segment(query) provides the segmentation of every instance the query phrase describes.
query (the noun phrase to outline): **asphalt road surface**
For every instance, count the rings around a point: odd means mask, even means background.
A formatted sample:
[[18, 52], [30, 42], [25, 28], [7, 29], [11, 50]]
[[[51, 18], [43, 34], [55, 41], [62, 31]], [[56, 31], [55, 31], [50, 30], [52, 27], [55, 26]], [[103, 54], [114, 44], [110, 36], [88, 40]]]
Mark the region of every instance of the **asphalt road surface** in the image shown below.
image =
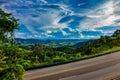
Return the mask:
[[26, 72], [25, 76], [25, 80], [120, 80], [120, 50], [119, 52], [115, 52], [111, 54], [106, 55], [98, 57], [85, 60], [74, 62], [66, 64], [50, 67], [41, 69], [31, 70]]

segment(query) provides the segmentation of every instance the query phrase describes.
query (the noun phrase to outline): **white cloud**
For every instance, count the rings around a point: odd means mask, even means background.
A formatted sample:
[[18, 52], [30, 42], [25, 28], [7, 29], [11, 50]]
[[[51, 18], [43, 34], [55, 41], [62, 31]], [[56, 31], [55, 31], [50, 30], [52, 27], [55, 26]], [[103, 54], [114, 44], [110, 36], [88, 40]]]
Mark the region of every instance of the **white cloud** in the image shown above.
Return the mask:
[[69, 34], [64, 31], [65, 30], [60, 29], [60, 30], [64, 36], [67, 36]]
[[28, 38], [29, 38], [29, 34], [24, 33], [20, 32], [16, 32], [15, 35], [16, 38], [25, 38], [23, 39]]
[[87, 4], [85, 3], [79, 3], [81, 4], [76, 5], [80, 7], [81, 6]]
[[113, 0], [109, 1], [108, 2], [93, 10], [92, 10], [85, 14], [88, 18], [83, 20], [82, 22], [81, 20], [81, 24], [79, 28], [81, 30], [89, 29], [98, 28], [103, 26], [107, 26], [118, 25], [114, 22], [117, 20], [120, 20], [120, 16], [116, 16], [114, 12], [115, 10], [115, 6], [114, 8], [115, 5]]
[[[39, 0], [42, 2], [45, 4], [49, 3], [45, 0], [41, 0]], [[40, 1], [38, 0], [36, 0], [38, 1]]]
[[104, 30], [103, 35], [107, 36], [111, 36], [114, 32], [116, 30], [111, 30], [113, 31], [105, 31]]
[[84, 38], [85, 37], [80, 31], [79, 36], [80, 34], [80, 38]]
[[[41, 34], [42, 38], [53, 38], [56, 37], [48, 33], [43, 33]], [[39, 33], [39, 35], [40, 35], [40, 34]]]
[[84, 35], [81, 33], [78, 34], [80, 35], [79, 38], [82, 39], [95, 39], [100, 38], [100, 36], [96, 36], [92, 35], [88, 36], [90, 35]]
[[[120, 22], [118, 23], [115, 22], [120, 20], [119, 11], [120, 13], [120, 1], [118, 0], [109, 0], [105, 3], [100, 6], [97, 7], [93, 9], [92, 10], [88, 8], [86, 9], [80, 9], [80, 10], [84, 10], [80, 12], [79, 13], [79, 9], [83, 5], [88, 5], [85, 3], [81, 3], [76, 6], [79, 6], [78, 10], [70, 5], [68, 3], [67, 5], [63, 3], [51, 4], [50, 5], [48, 0], [35, 0], [37, 1], [31, 0], [17, 0], [13, 1], [9, 1], [9, 3], [7, 3], [0, 5], [0, 7], [1, 7], [8, 12], [12, 12], [15, 17], [19, 19], [20, 19], [20, 23], [24, 24], [27, 28], [27, 29], [34, 35], [30, 37], [40, 37], [44, 36], [49, 37], [55, 37], [54, 35], [50, 35], [50, 34], [60, 32], [64, 35], [62, 36], [68, 36], [73, 33], [75, 32], [79, 32], [80, 37], [84, 38], [90, 36], [86, 36], [80, 33], [84, 30], [96, 31], [95, 28], [97, 28], [105, 26], [120, 26]], [[70, 27], [70, 23], [72, 23], [72, 21], [74, 26], [75, 24], [73, 23], [78, 19], [73, 19], [66, 21], [68, 22], [59, 23], [60, 20], [66, 16], [78, 16], [76, 17], [86, 16], [87, 18], [82, 19], [81, 18], [79, 27], [71, 26]], [[101, 30], [102, 33], [105, 34], [109, 34], [111, 32], [105, 32], [105, 33]], [[22, 34], [18, 33], [18, 35], [25, 36]], [[65, 31], [66, 27], [68, 30], [69, 31]], [[42, 7], [40, 6], [44, 6], [43, 5], [48, 7]], [[93, 35], [91, 38], [94, 37]], [[46, 8], [49, 7], [51, 8]], [[40, 34], [43, 33], [45, 34]], [[25, 7], [27, 8], [24, 8]], [[76, 29], [77, 28], [79, 29]]]
[[49, 34], [53, 32], [49, 30], [47, 30], [47, 31], [45, 32]]
[[63, 13], [65, 13], [65, 15], [73, 15], [75, 13], [70, 9], [69, 8], [67, 5], [61, 4], [60, 3], [60, 8], [61, 8]]

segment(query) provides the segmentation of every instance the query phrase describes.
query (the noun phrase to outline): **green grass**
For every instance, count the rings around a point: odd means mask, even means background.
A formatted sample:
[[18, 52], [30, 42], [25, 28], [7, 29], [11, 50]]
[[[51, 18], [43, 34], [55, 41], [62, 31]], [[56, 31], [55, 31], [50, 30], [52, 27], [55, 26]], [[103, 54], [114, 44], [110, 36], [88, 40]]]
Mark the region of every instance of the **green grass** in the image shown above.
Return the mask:
[[107, 50], [102, 51], [99, 53], [97, 54], [104, 54], [115, 51], [120, 50], [120, 46], [116, 46], [118, 47], [114, 47]]
[[4, 68], [0, 68], [0, 71], [4, 70], [2, 69]]
[[85, 58], [94, 57], [98, 55], [102, 55], [110, 53], [116, 51], [120, 50], [120, 46], [117, 46], [106, 50], [104, 50], [98, 53], [94, 54], [81, 56], [80, 58]]

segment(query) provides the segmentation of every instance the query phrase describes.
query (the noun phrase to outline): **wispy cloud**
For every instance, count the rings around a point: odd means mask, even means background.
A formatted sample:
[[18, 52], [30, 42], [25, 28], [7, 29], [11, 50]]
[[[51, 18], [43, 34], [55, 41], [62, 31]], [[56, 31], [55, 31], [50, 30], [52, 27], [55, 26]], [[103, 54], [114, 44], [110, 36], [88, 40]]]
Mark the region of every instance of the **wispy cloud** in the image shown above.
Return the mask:
[[[24, 30], [22, 26], [22, 31], [17, 31], [16, 33], [16, 37], [22, 37], [27, 36], [31, 38], [73, 38], [71, 37], [78, 38], [96, 38], [101, 36], [102, 35], [108, 35], [113, 33], [113, 30], [108, 31], [108, 30], [104, 30], [103, 26], [104, 27], [108, 27], [109, 30], [111, 26], [116, 29], [118, 29], [120, 25], [120, 1], [118, 0], [17, 0], [11, 1], [13, 0], [8, 1], [4, 0], [0, 0], [0, 7], [6, 11], [9, 12], [13, 13], [13, 14], [16, 18], [20, 19], [19, 23], [25, 25], [23, 26], [27, 28]], [[29, 31], [29, 35], [28, 33]]]

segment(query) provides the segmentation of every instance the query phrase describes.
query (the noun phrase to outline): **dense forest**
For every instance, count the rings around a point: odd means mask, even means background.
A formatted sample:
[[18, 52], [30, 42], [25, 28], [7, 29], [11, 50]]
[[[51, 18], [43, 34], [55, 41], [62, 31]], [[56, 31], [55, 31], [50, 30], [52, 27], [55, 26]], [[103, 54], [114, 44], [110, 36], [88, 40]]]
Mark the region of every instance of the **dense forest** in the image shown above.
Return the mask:
[[[30, 48], [22, 47], [20, 46], [22, 45], [16, 42], [15, 43], [14, 30], [19, 30], [18, 20], [12, 16], [12, 14], [7, 13], [0, 9], [0, 80], [24, 80], [25, 68], [28, 68], [32, 66], [38, 66], [46, 64], [56, 63], [57, 62], [61, 62], [69, 60], [72, 60], [85, 57], [104, 53], [108, 51], [108, 52], [114, 50], [120, 50], [120, 30], [116, 30], [112, 36], [101, 36], [100, 39], [91, 40], [86, 42], [83, 46], [79, 46], [75, 47], [76, 46], [71, 46], [55, 47], [57, 48], [50, 47], [40, 44], [34, 44], [30, 46], [27, 46]], [[79, 44], [78, 42], [77, 44]]]

